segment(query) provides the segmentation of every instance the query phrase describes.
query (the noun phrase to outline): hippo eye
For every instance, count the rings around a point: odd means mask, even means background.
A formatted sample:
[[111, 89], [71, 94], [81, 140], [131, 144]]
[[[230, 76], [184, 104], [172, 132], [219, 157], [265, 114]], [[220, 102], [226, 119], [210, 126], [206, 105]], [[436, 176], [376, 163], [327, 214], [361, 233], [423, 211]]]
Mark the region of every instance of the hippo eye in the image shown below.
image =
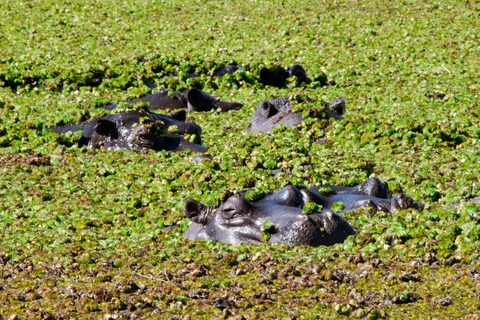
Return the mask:
[[224, 208], [222, 211], [222, 217], [225, 219], [231, 219], [235, 217], [237, 213], [237, 211], [233, 208]]

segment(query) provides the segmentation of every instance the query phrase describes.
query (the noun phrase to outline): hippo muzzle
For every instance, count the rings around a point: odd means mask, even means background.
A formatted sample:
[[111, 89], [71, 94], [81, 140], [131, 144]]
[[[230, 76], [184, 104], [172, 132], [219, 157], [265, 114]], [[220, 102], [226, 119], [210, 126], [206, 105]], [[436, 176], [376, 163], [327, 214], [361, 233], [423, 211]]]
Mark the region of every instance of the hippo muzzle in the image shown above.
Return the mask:
[[348, 236], [356, 234], [353, 228], [342, 218], [329, 209], [322, 212], [309, 215], [303, 215], [300, 209], [296, 216], [281, 219], [273, 218], [272, 223], [276, 226], [277, 232], [272, 235], [268, 243], [284, 243], [296, 245], [303, 245], [318, 246], [322, 245], [329, 246], [343, 242]]

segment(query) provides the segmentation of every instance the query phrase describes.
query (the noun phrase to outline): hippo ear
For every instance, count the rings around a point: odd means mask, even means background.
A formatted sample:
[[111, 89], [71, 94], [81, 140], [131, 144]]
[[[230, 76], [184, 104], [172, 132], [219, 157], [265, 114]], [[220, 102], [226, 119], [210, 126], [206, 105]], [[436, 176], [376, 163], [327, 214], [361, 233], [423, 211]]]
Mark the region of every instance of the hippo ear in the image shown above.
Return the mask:
[[273, 83], [272, 82], [272, 80], [273, 76], [269, 69], [265, 67], [263, 67], [263, 68], [259, 70], [259, 79], [260, 83], [264, 84], [264, 85]]
[[306, 75], [306, 73], [303, 67], [299, 65], [294, 65], [289, 68], [289, 74], [290, 76], [294, 76], [301, 77]]
[[297, 77], [300, 83], [305, 82], [305, 83], [309, 83], [310, 81], [311, 80], [307, 78], [306, 72], [302, 66], [298, 65], [295, 65], [289, 68], [289, 75], [290, 77], [295, 76]]
[[344, 98], [342, 97], [337, 98], [337, 99], [330, 103], [328, 103], [328, 108], [335, 112], [339, 115], [343, 115], [345, 113], [346, 109], [346, 103]]
[[260, 104], [260, 108], [262, 115], [266, 118], [271, 117], [278, 113], [278, 109], [270, 102], [268, 101], [264, 101]]
[[184, 212], [187, 217], [187, 218], [196, 223], [206, 225], [208, 222], [211, 210], [210, 206], [208, 207], [199, 202], [199, 201], [192, 199], [188, 198], [190, 199], [187, 199], [184, 208]]
[[175, 120], [185, 122], [186, 118], [186, 111], [185, 109], [181, 109], [176, 111], [175, 111], [170, 114], [170, 117]]
[[374, 177], [371, 177], [365, 182], [361, 184], [357, 187], [358, 192], [363, 194], [380, 198], [387, 199], [390, 197], [390, 193], [388, 188], [388, 184], [386, 183], [381, 182], [378, 178]]
[[188, 109], [191, 111], [209, 111], [214, 107], [210, 105], [208, 100], [206, 99], [204, 95], [200, 90], [194, 88], [190, 90], [189, 89], [187, 96], [187, 101]]
[[118, 136], [118, 131], [115, 122], [109, 120], [103, 119], [99, 119], [95, 127], [95, 130], [98, 134], [111, 137], [111, 138], [116, 139]]

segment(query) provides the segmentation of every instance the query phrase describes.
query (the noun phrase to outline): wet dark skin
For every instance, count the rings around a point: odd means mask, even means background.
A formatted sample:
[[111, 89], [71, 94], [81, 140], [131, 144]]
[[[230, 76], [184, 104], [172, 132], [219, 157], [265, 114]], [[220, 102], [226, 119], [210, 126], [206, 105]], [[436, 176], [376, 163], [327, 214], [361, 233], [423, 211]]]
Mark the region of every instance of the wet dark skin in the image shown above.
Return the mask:
[[[54, 128], [52, 130], [58, 133], [74, 132], [82, 130], [83, 134], [78, 146], [84, 146], [92, 148], [104, 148], [108, 150], [116, 150], [121, 149], [132, 150], [132, 149], [144, 151], [151, 149], [157, 151], [164, 150], [181, 151], [185, 149], [190, 149], [195, 152], [205, 153], [208, 149], [199, 144], [192, 143], [182, 138], [181, 134], [194, 134], [200, 137], [201, 132], [201, 128], [192, 121], [185, 122], [183, 114], [176, 113], [174, 117], [157, 114], [141, 109], [142, 110], [129, 111], [97, 118], [82, 124], [73, 125]], [[166, 133], [170, 126], [177, 126], [178, 130], [178, 134], [170, 134]]]
[[[344, 207], [342, 211], [347, 211], [370, 207], [375, 211], [391, 212], [401, 209], [413, 209], [422, 210], [424, 206], [403, 194], [397, 194], [392, 197], [388, 196], [388, 186], [375, 178], [371, 178], [364, 183], [353, 187], [334, 187], [328, 195], [318, 192], [319, 187], [300, 190], [290, 185], [274, 193], [267, 193], [263, 199], [253, 202], [246, 200], [244, 191], [237, 196], [231, 196], [216, 210], [193, 199], [187, 199], [184, 209], [186, 216], [193, 222], [183, 236], [191, 240], [204, 239], [235, 244], [240, 243], [263, 244], [261, 228], [268, 219], [274, 226], [268, 243], [287, 243], [295, 245], [308, 245], [312, 246], [329, 245], [343, 242], [349, 235], [355, 235], [354, 229], [340, 216], [331, 210], [334, 203], [341, 201]], [[323, 211], [305, 215], [302, 209], [307, 202], [314, 202], [323, 206]]]
[[[166, 110], [187, 109], [190, 111], [209, 111], [213, 109], [220, 109], [223, 113], [232, 110], [239, 110], [244, 106], [237, 102], [227, 102], [218, 100], [199, 89], [194, 88], [181, 91], [175, 91], [173, 95], [169, 95], [169, 91], [165, 90], [140, 98], [127, 101], [129, 103], [135, 103], [140, 101], [144, 101], [150, 103], [149, 111], [161, 110]], [[118, 103], [114, 103], [101, 107], [107, 110], [112, 110], [117, 107]]]
[[[303, 118], [301, 113], [294, 113], [293, 108], [288, 97], [283, 98], [279, 98], [262, 101], [257, 105], [255, 114], [252, 116], [250, 128], [248, 128], [248, 132], [268, 132], [284, 123], [286, 128], [295, 126], [303, 122]], [[332, 117], [337, 120], [343, 119], [342, 116], [345, 112], [345, 101], [343, 97], [340, 97], [327, 105], [327, 112], [329, 117]]]
[[275, 70], [265, 67], [259, 70], [259, 82], [265, 85], [273, 86], [281, 88], [285, 86], [287, 79], [291, 77], [296, 76], [300, 83], [310, 83], [311, 81], [307, 76], [306, 72], [302, 66], [298, 65], [293, 65], [285, 70], [281, 69], [279, 70]]

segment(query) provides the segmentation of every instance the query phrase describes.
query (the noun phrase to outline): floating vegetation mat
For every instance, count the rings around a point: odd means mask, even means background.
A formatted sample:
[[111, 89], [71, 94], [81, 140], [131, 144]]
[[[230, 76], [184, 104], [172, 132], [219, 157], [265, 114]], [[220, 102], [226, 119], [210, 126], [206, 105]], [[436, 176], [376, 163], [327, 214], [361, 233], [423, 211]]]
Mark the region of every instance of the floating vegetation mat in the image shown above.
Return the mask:
[[[474, 1], [278, 1], [91, 1], [15, 1], [5, 0], [0, 3], [0, 253], [0, 319], [57, 319], [220, 318], [251, 319], [263, 318], [318, 319], [347, 317], [368, 318], [453, 318], [476, 319], [480, 317], [480, 206], [468, 200], [480, 196], [480, 79], [480, 5]], [[341, 213], [358, 234], [332, 247], [295, 247], [287, 245], [230, 245], [208, 241], [188, 241], [181, 236], [189, 224], [182, 211], [187, 197], [215, 207], [240, 190], [255, 189], [256, 195], [276, 190], [291, 183], [297, 187], [358, 185], [373, 175], [388, 183], [391, 194], [402, 192], [425, 205], [423, 212], [412, 210], [389, 214], [364, 211]], [[79, 134], [57, 135], [48, 128], [85, 121], [111, 112], [97, 107], [141, 97], [162, 90], [176, 91], [196, 87], [223, 101], [237, 101], [245, 106], [239, 111], [188, 112], [187, 118], [202, 126], [202, 144], [209, 148], [209, 158], [194, 164], [194, 152], [145, 152], [78, 148]], [[278, 127], [270, 133], [246, 133], [256, 106], [262, 100], [289, 97], [295, 109], [303, 113], [305, 123], [292, 128]], [[258, 71], [265, 66], [273, 70], [301, 64], [312, 81], [307, 84], [290, 77], [282, 89], [259, 83]], [[343, 121], [324, 117], [325, 105], [341, 95], [347, 100]], [[214, 74], [229, 64], [241, 64], [241, 70], [219, 77]]]

